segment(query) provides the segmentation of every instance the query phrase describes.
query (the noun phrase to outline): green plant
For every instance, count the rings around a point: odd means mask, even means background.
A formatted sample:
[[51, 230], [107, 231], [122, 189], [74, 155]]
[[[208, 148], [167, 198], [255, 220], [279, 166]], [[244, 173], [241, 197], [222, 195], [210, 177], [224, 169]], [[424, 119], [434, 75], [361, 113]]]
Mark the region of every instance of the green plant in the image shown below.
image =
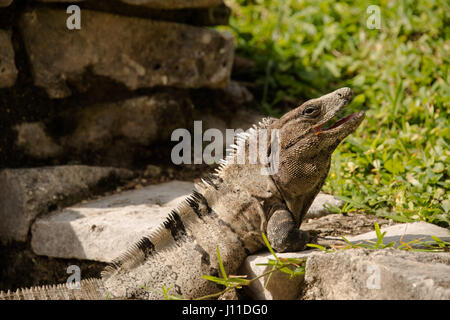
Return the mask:
[[[413, 251], [430, 252], [450, 252], [450, 242], [446, 242], [435, 236], [432, 236], [433, 241], [421, 241], [424, 239], [416, 239], [409, 242], [403, 242], [403, 236], [399, 239], [400, 244], [397, 246], [397, 241], [393, 241], [387, 244], [384, 244], [384, 237], [386, 232], [381, 233], [381, 231], [378, 223], [376, 221], [374, 224], [377, 240], [378, 241], [365, 240], [364, 243], [353, 243], [351, 242], [343, 236], [340, 237], [346, 242], [347, 246], [338, 248], [342, 250], [353, 249], [364, 249], [375, 250], [389, 248], [395, 248], [401, 250]], [[331, 252], [335, 252], [337, 248], [332, 249], [327, 249], [323, 246], [315, 244], [307, 244], [308, 247], [315, 248], [327, 253]], [[424, 248], [415, 248], [411, 245], [421, 246]]]
[[[268, 263], [264, 264], [257, 264], [262, 265], [272, 266], [272, 269], [250, 280], [244, 278], [246, 276], [227, 276], [221, 258], [219, 249], [217, 246], [217, 252], [220, 270], [222, 274], [222, 278], [208, 275], [202, 275], [203, 278], [225, 286], [225, 289], [217, 293], [199, 298], [198, 300], [214, 298], [219, 296], [230, 290], [243, 288], [241, 286], [248, 286], [253, 282], [263, 277], [268, 276], [268, 278], [265, 284], [265, 288], [266, 288], [271, 276], [274, 272], [280, 271], [289, 274], [291, 279], [300, 275], [304, 275], [305, 270], [304, 267], [306, 260], [304, 259], [288, 258], [290, 259], [280, 258], [276, 255], [265, 235], [263, 232], [262, 236], [265, 244], [276, 260], [269, 259]], [[290, 269], [294, 267], [294, 270]]]
[[[203, 300], [215, 298], [233, 289], [240, 289], [244, 286], [248, 286], [253, 282], [263, 277], [268, 276], [265, 286], [266, 287], [270, 279], [270, 276], [275, 272], [280, 271], [289, 274], [291, 279], [298, 276], [304, 275], [306, 259], [286, 258], [279, 258], [275, 253], [267, 239], [267, 238], [263, 232], [262, 237], [267, 247], [275, 258], [275, 260], [269, 259], [268, 263], [264, 264], [257, 264], [262, 265], [272, 266], [272, 269], [252, 279], [246, 279], [246, 276], [232, 275], [227, 275], [222, 260], [219, 248], [217, 245], [217, 256], [220, 270], [222, 277], [218, 277], [209, 275], [203, 275], [202, 277], [207, 280], [224, 286], [225, 288], [221, 291], [213, 294], [200, 297], [195, 300]], [[169, 300], [175, 300], [183, 299], [183, 297], [178, 295], [171, 295], [169, 292], [171, 288], [167, 289], [163, 286], [162, 290], [166, 299]], [[143, 287], [146, 291], [151, 289]]]

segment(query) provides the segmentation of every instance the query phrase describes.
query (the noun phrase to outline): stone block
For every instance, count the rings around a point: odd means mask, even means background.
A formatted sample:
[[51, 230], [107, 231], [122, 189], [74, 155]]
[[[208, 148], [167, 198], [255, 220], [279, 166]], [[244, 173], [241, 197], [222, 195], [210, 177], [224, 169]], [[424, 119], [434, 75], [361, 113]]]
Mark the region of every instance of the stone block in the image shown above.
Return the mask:
[[217, 88], [226, 86], [230, 77], [234, 53], [234, 41], [231, 35], [208, 29], [180, 24], [125, 16], [88, 10], [82, 10], [81, 30], [69, 30], [65, 24], [68, 17], [66, 11], [43, 8], [36, 8], [23, 14], [20, 20], [20, 25], [25, 45], [31, 64], [35, 84], [45, 89], [51, 98], [63, 98], [72, 95], [71, 87], [84, 87], [88, 85], [90, 77], [104, 77], [124, 85], [130, 90], [160, 86], [167, 86], [183, 88], [198, 88], [202, 87]]
[[71, 204], [89, 196], [91, 192], [97, 188], [104, 188], [103, 184], [116, 180], [131, 178], [134, 174], [128, 170], [105, 167], [95, 167], [72, 165], [67, 166], [47, 167], [23, 169], [5, 169], [0, 172], [0, 241], [5, 244], [12, 241], [26, 242], [31, 225], [38, 216], [62, 205]]
[[142, 188], [124, 192], [85, 203], [66, 208], [37, 219], [32, 228], [32, 249], [37, 254], [51, 257], [84, 259], [105, 262], [110, 262], [116, 258], [144, 236], [149, 234], [165, 220], [172, 209], [176, 208], [179, 203], [193, 190], [193, 183], [181, 181], [173, 181], [157, 185], [153, 185]]

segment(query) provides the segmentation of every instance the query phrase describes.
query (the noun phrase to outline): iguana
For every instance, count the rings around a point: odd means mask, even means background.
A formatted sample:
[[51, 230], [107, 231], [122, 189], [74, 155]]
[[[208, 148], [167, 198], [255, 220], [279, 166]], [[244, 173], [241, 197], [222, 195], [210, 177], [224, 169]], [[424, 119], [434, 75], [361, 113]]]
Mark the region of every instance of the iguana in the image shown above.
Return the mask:
[[[342, 88], [321, 97], [310, 100], [285, 114], [280, 119], [266, 118], [257, 125], [238, 136], [230, 154], [222, 161], [214, 173], [196, 185], [195, 190], [177, 209], [172, 211], [166, 221], [154, 232], [143, 238], [111, 263], [103, 272], [101, 279], [89, 279], [81, 281], [81, 289], [68, 289], [66, 285], [48, 286], [30, 289], [20, 289], [16, 292], [0, 293], [1, 299], [98, 299], [115, 298], [160, 299], [164, 298], [162, 287], [170, 288], [170, 292], [191, 299], [215, 293], [221, 290], [216, 283], [203, 279], [202, 275], [218, 275], [217, 245], [227, 274], [234, 274], [247, 256], [263, 248], [264, 244], [261, 234], [266, 233], [271, 246], [278, 252], [302, 250], [310, 239], [309, 234], [299, 229], [303, 217], [322, 186], [328, 174], [332, 153], [341, 141], [358, 127], [364, 118], [364, 111], [351, 114], [327, 127], [328, 122], [346, 106], [352, 97], [352, 89]], [[252, 154], [250, 143], [259, 134], [265, 131], [268, 135], [265, 144], [267, 154], [278, 154], [278, 158], [265, 164], [258, 161], [252, 164], [248, 161]], [[246, 157], [244, 163], [237, 161], [242, 154]]]

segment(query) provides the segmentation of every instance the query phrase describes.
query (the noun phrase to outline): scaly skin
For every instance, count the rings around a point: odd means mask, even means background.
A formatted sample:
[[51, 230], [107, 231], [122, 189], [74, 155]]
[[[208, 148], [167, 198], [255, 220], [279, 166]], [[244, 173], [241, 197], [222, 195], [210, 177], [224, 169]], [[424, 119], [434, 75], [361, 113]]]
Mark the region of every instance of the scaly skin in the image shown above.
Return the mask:
[[[246, 257], [265, 247], [260, 233], [266, 233], [273, 248], [279, 252], [302, 250], [310, 239], [309, 234], [299, 229], [303, 218], [327, 177], [333, 152], [340, 142], [357, 128], [364, 117], [364, 112], [355, 113], [327, 129], [323, 126], [348, 104], [352, 95], [350, 88], [342, 88], [319, 98], [310, 100], [289, 112], [279, 119], [267, 118], [257, 126], [238, 137], [233, 151], [213, 174], [201, 183], [196, 185], [196, 189], [177, 210], [172, 211], [165, 223], [155, 232], [142, 239], [105, 269], [101, 279], [82, 282], [82, 289], [78, 295], [63, 294], [60, 287], [34, 289], [41, 293], [29, 294], [23, 290], [13, 293], [1, 293], [0, 298], [49, 299], [94, 299], [115, 298], [164, 299], [162, 287], [171, 288], [171, 292], [190, 299], [215, 293], [221, 290], [216, 284], [203, 279], [202, 275], [218, 275], [217, 245], [219, 247], [223, 263], [228, 274], [235, 274]], [[264, 146], [268, 155], [279, 151], [279, 157], [267, 165], [249, 161], [253, 154], [248, 143], [266, 129], [269, 138]], [[278, 169], [269, 174], [262, 174], [263, 170], [268, 170], [270, 166]], [[245, 160], [242, 164], [237, 160], [242, 154]], [[274, 144], [270, 142], [272, 138], [277, 138]]]

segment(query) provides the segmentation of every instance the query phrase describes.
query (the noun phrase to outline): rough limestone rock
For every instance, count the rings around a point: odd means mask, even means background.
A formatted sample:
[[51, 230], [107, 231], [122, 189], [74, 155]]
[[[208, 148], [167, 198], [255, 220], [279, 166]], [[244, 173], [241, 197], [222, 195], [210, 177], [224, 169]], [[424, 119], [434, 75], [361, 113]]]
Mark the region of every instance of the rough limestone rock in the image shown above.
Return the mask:
[[28, 155], [37, 159], [44, 159], [53, 158], [58, 156], [62, 154], [62, 147], [55, 142], [51, 136], [49, 136], [45, 129], [45, 125], [40, 122], [34, 122], [32, 123], [23, 123], [15, 126], [14, 128], [17, 133], [17, 138], [16, 145], [21, 149]]
[[56, 208], [61, 205], [68, 205], [88, 196], [93, 190], [105, 188], [105, 184], [118, 180], [132, 177], [132, 172], [122, 169], [81, 166], [58, 166], [27, 169], [5, 169], [0, 172], [0, 242], [5, 243], [12, 241], [26, 241], [30, 226], [38, 215], [46, 213], [49, 209]]
[[[195, 8], [199, 8], [214, 7], [223, 4], [223, 0], [120, 0], [124, 3], [139, 6], [143, 6], [151, 8], [162, 9], [174, 9]], [[69, 2], [66, 0], [37, 0], [43, 2]], [[70, 3], [82, 2], [85, 0], [75, 0]]]
[[193, 183], [181, 181], [173, 181], [157, 185], [153, 185], [140, 189], [124, 192], [86, 203], [66, 208], [58, 212], [54, 212], [37, 219], [32, 228], [32, 248], [35, 253], [52, 257], [85, 259], [106, 262], [110, 262], [143, 237], [151, 232], [165, 220], [172, 209], [176, 207], [193, 189]]
[[[227, 134], [227, 129], [233, 129], [235, 134], [242, 132], [252, 127], [252, 125], [262, 120], [263, 116], [254, 110], [244, 108], [232, 114], [232, 118], [227, 121], [214, 108], [210, 111], [204, 110], [194, 110], [194, 119], [202, 121], [202, 127], [203, 131], [210, 129], [219, 129], [223, 137], [224, 150], [228, 148], [234, 143], [234, 138], [232, 134]], [[205, 145], [209, 144], [211, 142], [207, 141]]]
[[71, 86], [81, 91], [89, 84], [89, 77], [105, 77], [122, 84], [131, 90], [161, 86], [169, 86], [185, 88], [195, 88], [206, 87], [215, 88], [224, 87], [229, 82], [234, 52], [234, 41], [232, 36], [212, 30], [180, 24], [118, 15], [87, 10], [82, 11], [81, 30], [69, 30], [66, 26], [67, 15], [66, 11], [44, 8], [27, 11], [20, 19], [20, 25], [26, 49], [30, 59], [35, 84], [45, 89], [51, 98], [63, 98], [72, 95]]
[[226, 87], [222, 89], [227, 96], [229, 97], [228, 99], [232, 101], [234, 105], [245, 105], [245, 104], [254, 102], [254, 98], [251, 92], [244, 86], [235, 81], [230, 81]]
[[176, 96], [172, 96], [168, 93], [156, 93], [155, 95], [139, 97], [117, 102], [98, 105], [80, 110], [73, 115], [76, 125], [75, 129], [65, 142], [67, 146], [78, 151], [97, 150], [101, 149], [108, 145], [109, 149], [119, 139], [127, 141], [126, 145], [131, 146], [136, 144], [144, 146], [152, 145], [152, 143], [169, 141], [172, 133], [176, 129], [180, 127], [186, 127], [190, 125], [186, 120], [186, 114], [190, 107], [189, 102], [185, 97]]
[[[144, 156], [151, 156], [151, 145], [170, 141], [171, 134], [175, 129], [188, 127], [192, 125], [188, 115], [191, 111], [191, 102], [187, 96], [177, 91], [162, 91], [152, 95], [133, 98], [112, 103], [99, 104], [73, 110], [62, 111], [59, 115], [52, 119], [48, 119], [45, 125], [39, 122], [29, 123], [24, 123], [14, 126], [17, 133], [16, 145], [27, 155], [37, 159], [59, 158], [64, 157], [91, 164], [103, 164], [122, 167], [127, 166], [134, 161], [135, 157]], [[65, 132], [52, 132], [48, 127], [61, 127], [61, 123], [64, 124]], [[125, 148], [128, 152], [124, 153]]]
[[[312, 219], [308, 219], [302, 222], [301, 229], [307, 231], [319, 232], [322, 237], [331, 237], [339, 240], [343, 240], [339, 237], [343, 236], [347, 237], [355, 235], [373, 231], [375, 222], [378, 223], [380, 227], [396, 224], [393, 220], [386, 219], [375, 215], [354, 212], [350, 212], [345, 214], [335, 213]], [[341, 244], [345, 242], [340, 241]], [[314, 206], [314, 202], [312, 206]]]
[[344, 201], [338, 199], [331, 195], [323, 193], [319, 193], [305, 216], [305, 219], [318, 218], [327, 215], [331, 213], [326, 207], [327, 204], [330, 204], [336, 207], [340, 208], [344, 205]]
[[18, 73], [15, 64], [13, 47], [11, 41], [11, 32], [0, 29], [0, 88], [5, 88], [10, 87], [14, 85], [16, 81]]
[[[218, 90], [203, 90], [200, 94], [197, 92], [191, 94], [191, 98], [196, 107], [193, 111], [193, 116], [195, 120], [201, 120], [203, 132], [209, 129], [218, 129], [222, 134], [223, 138], [224, 150], [234, 143], [233, 135], [226, 129], [233, 129], [235, 133], [247, 130], [262, 120], [265, 116], [251, 107], [254, 102], [254, 97], [246, 88], [235, 81], [230, 81], [226, 87]], [[205, 141], [205, 146], [210, 143]]]
[[[450, 293], [450, 253], [422, 253], [393, 249], [385, 249], [374, 251], [358, 249], [336, 251], [336, 253], [323, 253], [316, 250], [276, 254], [281, 258], [307, 258], [305, 278], [301, 277], [290, 279], [286, 274], [279, 272], [273, 275], [266, 290], [263, 290], [266, 279], [262, 278], [251, 284], [248, 288], [248, 295], [255, 299], [294, 299], [300, 297], [306, 299], [446, 299]], [[381, 228], [382, 232], [386, 231], [385, 244], [391, 241], [398, 241], [406, 230], [403, 240], [409, 241], [418, 238], [430, 239], [432, 234], [446, 241], [450, 241], [447, 229], [423, 222], [416, 222], [385, 227]], [[257, 266], [274, 257], [268, 252], [262, 252], [248, 257], [240, 270], [240, 274], [247, 275], [249, 279], [254, 278], [270, 270], [270, 266]], [[346, 238], [355, 243], [360, 243], [364, 240], [376, 240], [375, 232], [368, 232], [360, 235]], [[381, 277], [380, 289], [370, 289], [378, 284], [369, 276], [375, 272], [373, 268], [379, 268]], [[401, 274], [405, 268], [405, 277]], [[367, 281], [371, 281], [367, 289]], [[396, 291], [396, 285], [400, 291]]]
[[[269, 276], [264, 276], [253, 282], [247, 287], [245, 287], [246, 292], [251, 298], [259, 300], [288, 300], [297, 299], [300, 293], [300, 289], [304, 279], [304, 276], [298, 276], [292, 279], [291, 280], [289, 275], [280, 271], [272, 273], [266, 287], [266, 284]], [[247, 275], [247, 279], [253, 279], [271, 270], [272, 266], [262, 266], [256, 264], [261, 264], [268, 263], [269, 259], [273, 260], [275, 259], [270, 252], [263, 252], [247, 257], [238, 274]], [[312, 250], [305, 250], [307, 251], [299, 252], [277, 253], [278, 258], [306, 258], [316, 252]]]
[[450, 253], [440, 253], [408, 252], [401, 250], [391, 248], [380, 250], [371, 250], [353, 249], [340, 251], [333, 253], [318, 253], [308, 258], [306, 267], [304, 299], [370, 299], [384, 299], [388, 300], [405, 299], [415, 299], [420, 300], [437, 299], [446, 300], [450, 299]]
[[[381, 232], [386, 232], [386, 233], [383, 239], [384, 245], [394, 241], [396, 242], [395, 248], [401, 245], [400, 239], [401, 240], [406, 243], [416, 240], [421, 239], [421, 241], [433, 241], [431, 236], [435, 236], [444, 241], [450, 241], [450, 234], [449, 230], [426, 222], [420, 221], [421, 222], [408, 223], [391, 226], [385, 228], [381, 228]], [[375, 231], [361, 234], [362, 235], [346, 237], [349, 241], [356, 244], [361, 243], [367, 243], [366, 240], [377, 242], [377, 237]], [[411, 246], [416, 247], [420, 247], [412, 242]]]

